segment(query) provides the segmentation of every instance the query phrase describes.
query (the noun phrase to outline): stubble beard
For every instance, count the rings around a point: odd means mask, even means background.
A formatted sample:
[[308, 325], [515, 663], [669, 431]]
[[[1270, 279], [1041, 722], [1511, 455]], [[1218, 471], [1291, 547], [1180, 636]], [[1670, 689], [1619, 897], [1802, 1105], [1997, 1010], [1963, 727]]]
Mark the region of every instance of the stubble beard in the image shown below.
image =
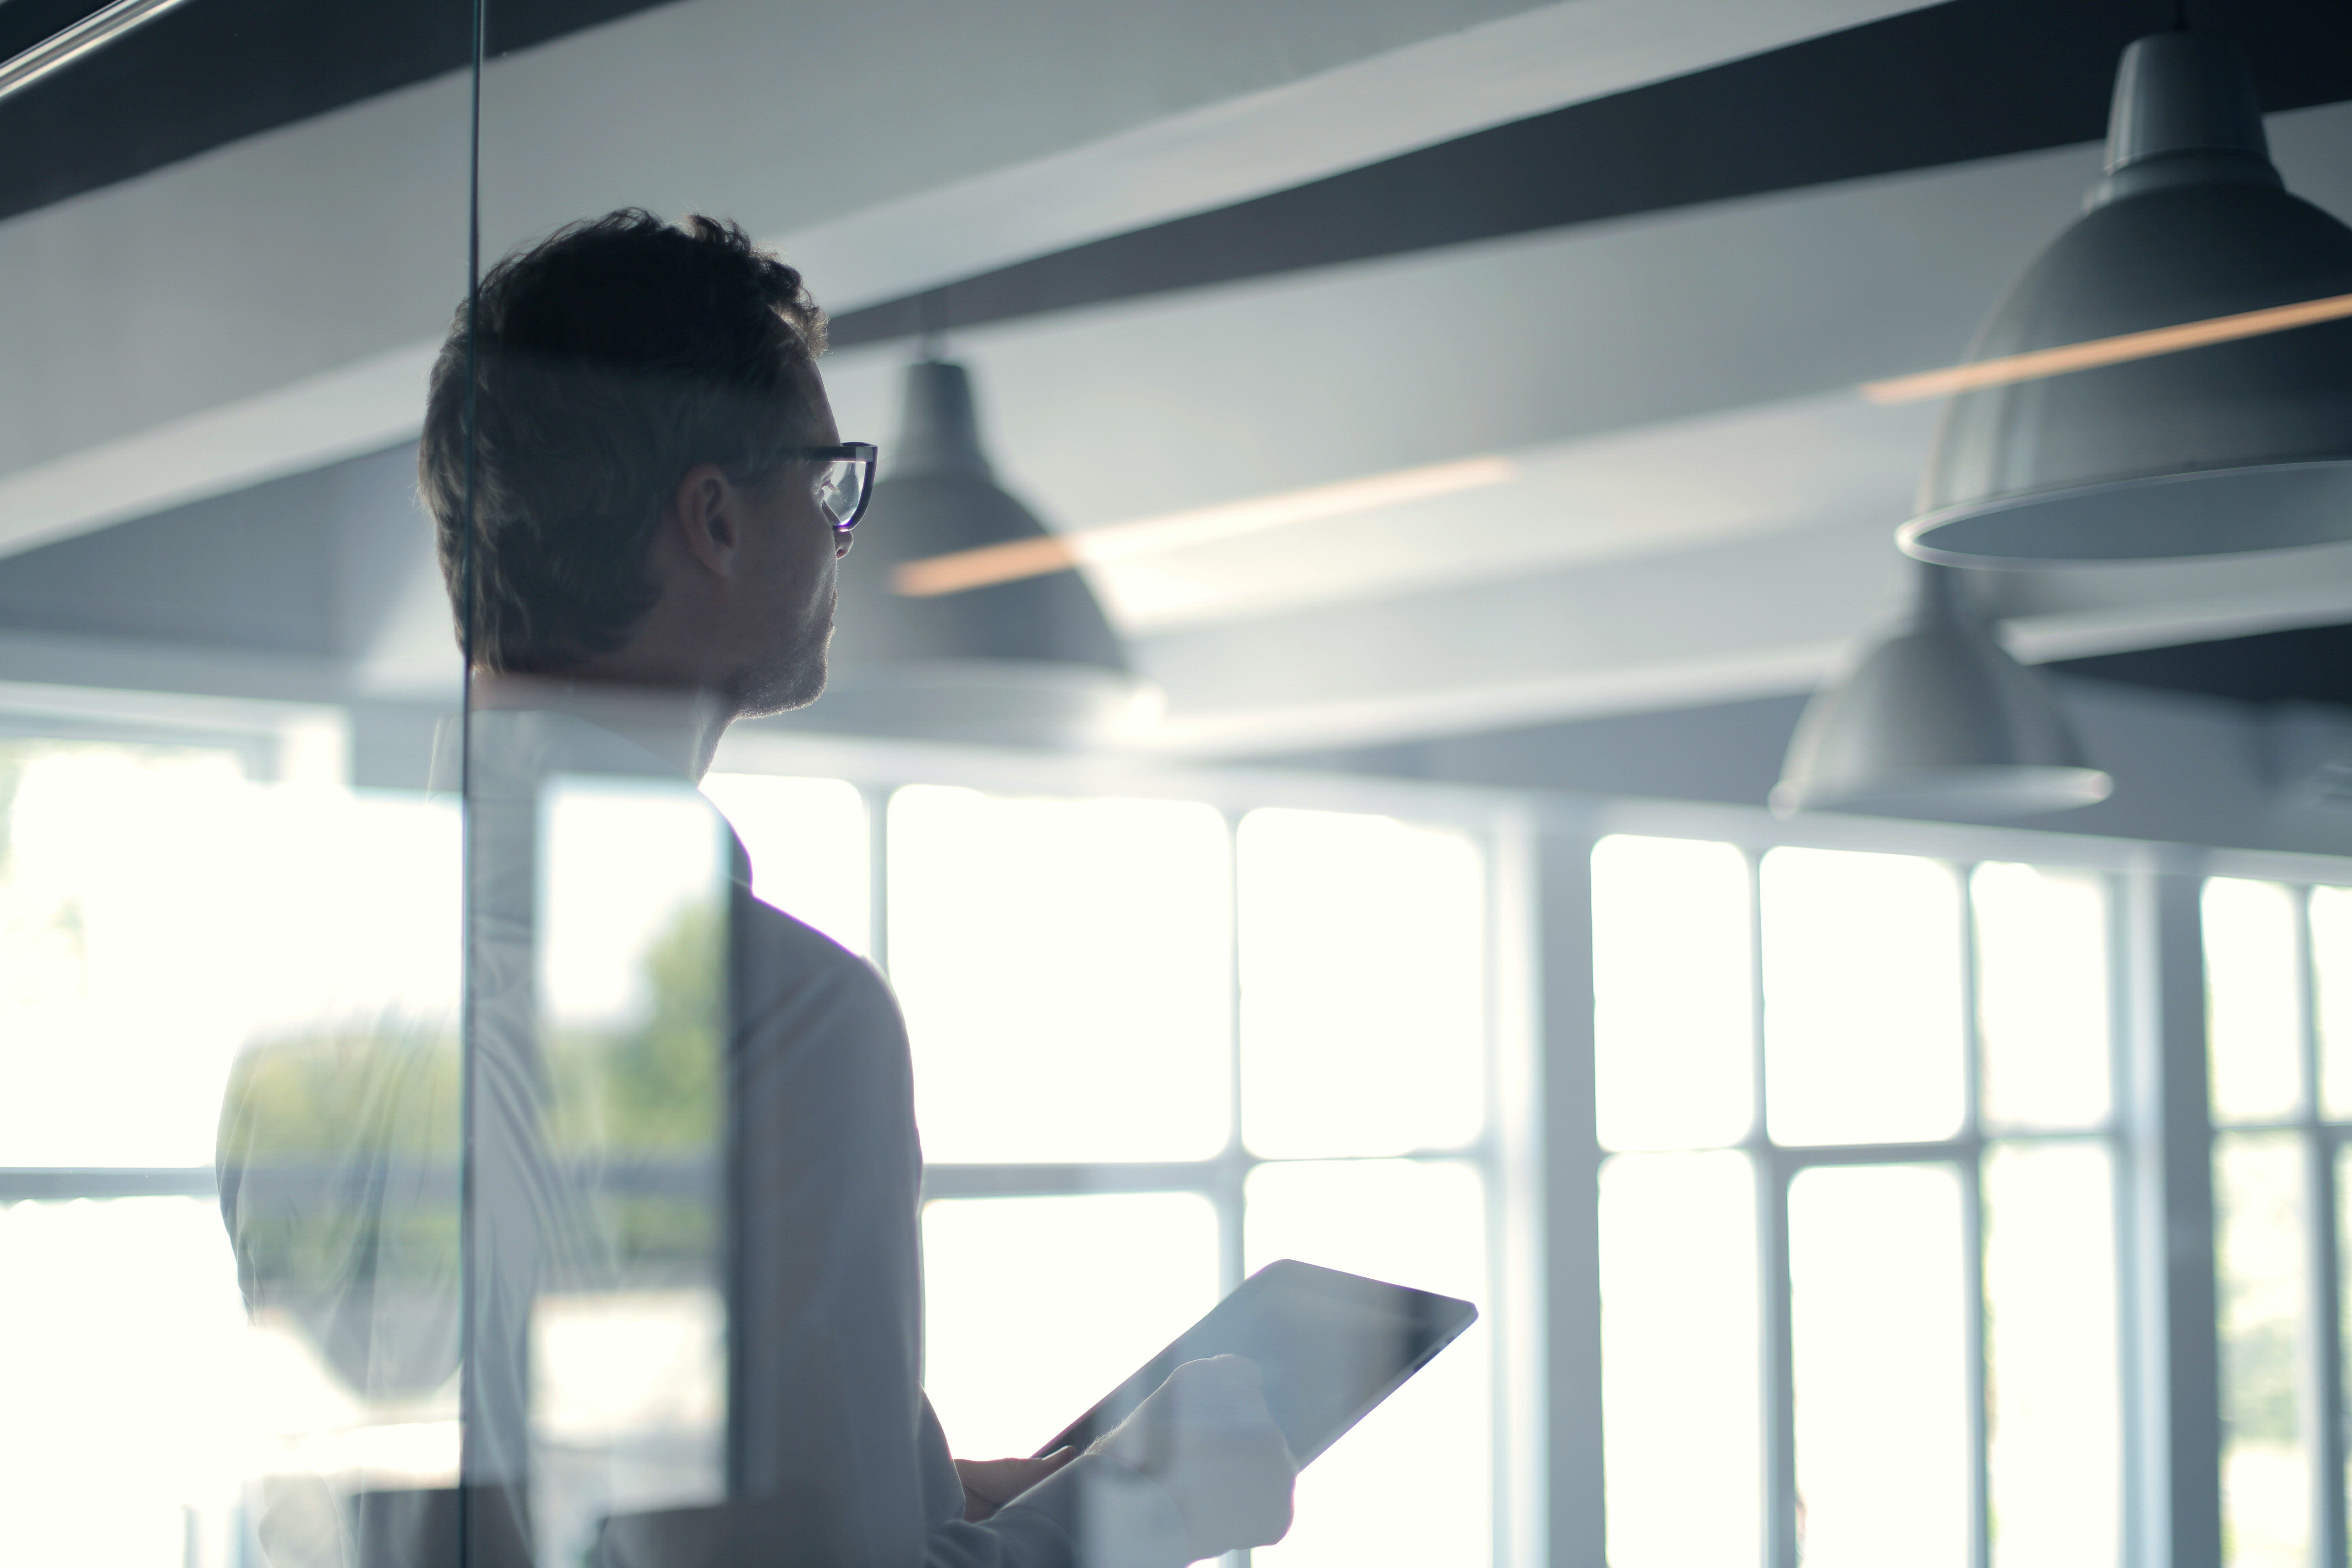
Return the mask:
[[831, 605], [817, 632], [775, 650], [740, 670], [730, 684], [737, 718], [758, 718], [804, 708], [816, 701], [825, 689], [828, 671], [828, 649], [833, 632]]

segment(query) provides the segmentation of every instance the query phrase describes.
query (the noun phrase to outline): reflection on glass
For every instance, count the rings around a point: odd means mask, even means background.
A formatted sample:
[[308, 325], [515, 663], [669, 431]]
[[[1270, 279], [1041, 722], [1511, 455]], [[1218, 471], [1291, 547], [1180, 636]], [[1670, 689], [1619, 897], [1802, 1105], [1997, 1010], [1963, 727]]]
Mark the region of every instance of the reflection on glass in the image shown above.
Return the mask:
[[1198, 1159], [1217, 1153], [1230, 1137], [1230, 860], [1223, 820], [1208, 805], [1160, 800], [1007, 800], [964, 789], [914, 785], [897, 792], [889, 805], [888, 963], [913, 1041], [919, 1123], [927, 1157], [937, 1163]]
[[1960, 898], [1950, 868], [1932, 860], [1888, 855], [1780, 847], [1762, 860], [1768, 1119], [1773, 1139], [1789, 1143], [1933, 1140], [1958, 1131], [1964, 1107], [1960, 994]]
[[459, 816], [454, 800], [284, 785], [249, 788], [246, 819], [215, 824], [241, 860], [247, 938], [268, 959], [249, 996], [244, 1042], [225, 1089], [189, 1112], [217, 1122], [215, 1245], [240, 1288], [252, 1326], [237, 1363], [254, 1401], [230, 1422], [253, 1431], [244, 1552], [223, 1562], [328, 1563], [367, 1498], [453, 1487], [458, 1464], [460, 1060], [457, 1048]]
[[2217, 1121], [2262, 1121], [2292, 1114], [2299, 1103], [2299, 989], [2296, 971], [2294, 894], [2279, 884], [2215, 878], [2205, 884], [2202, 900], [2212, 1108]]
[[1602, 839], [1592, 852], [1597, 1111], [1600, 1141], [1611, 1149], [1695, 1148], [1735, 1142], [1747, 1133], [1753, 1119], [1751, 932], [1748, 869], [1745, 856], [1727, 844], [1617, 836]]
[[533, 1510], [546, 1561], [568, 1561], [585, 1549], [604, 1515], [716, 1500], [723, 1489], [725, 1320], [721, 1299], [719, 1194], [726, 1018], [725, 931], [729, 857], [721, 825], [704, 797], [682, 783], [574, 777], [551, 779], [540, 798], [539, 1020], [548, 1086], [539, 1131], [546, 1151], [540, 1275], [529, 1328]]
[[0, 1149], [10, 1165], [195, 1166], [209, 1163], [220, 1091], [232, 1057], [265, 1012], [289, 1012], [287, 991], [310, 989], [306, 974], [274, 974], [257, 963], [256, 938], [288, 923], [268, 896], [286, 857], [256, 855], [286, 841], [265, 838], [255, 794], [234, 754], [105, 744], [0, 742]]
[[331, 1443], [353, 1415], [350, 1399], [324, 1373], [305, 1337], [266, 1320], [247, 1330], [235, 1271], [212, 1204], [184, 1197], [0, 1205], [0, 1561], [14, 1564], [226, 1565], [246, 1560], [241, 1468], [252, 1454], [299, 1444], [314, 1432]]
[[702, 780], [702, 791], [724, 812], [750, 858], [754, 895], [809, 924], [854, 952], [869, 951], [872, 890], [865, 804], [855, 786], [842, 780], [713, 773]]
[[[451, 802], [247, 779], [236, 754], [215, 750], [36, 740], [0, 746], [0, 1164], [163, 1167], [194, 1188], [218, 1159], [221, 1196], [25, 1202], [0, 1209], [0, 1336], [21, 1352], [0, 1362], [0, 1561], [214, 1564], [310, 1561], [340, 1542], [352, 1492], [449, 1485], [457, 1467], [455, 1305], [458, 817]], [[336, 1177], [356, 1140], [375, 1194], [365, 1214]], [[353, 1311], [354, 1281], [382, 1312]]]
[[2120, 1560], [2123, 1500], [2114, 1234], [2115, 1194], [2110, 1155], [2103, 1143], [1996, 1144], [1984, 1165], [1987, 1386], [1991, 1548], [1995, 1568], [2109, 1568]]
[[1808, 1568], [1880, 1568], [1895, 1561], [1919, 1568], [1959, 1568], [1968, 1561], [1969, 1451], [1961, 1202], [1958, 1173], [1947, 1165], [1811, 1168], [1795, 1176], [1789, 1194], [1797, 1467], [1803, 1554]]
[[[1482, 1319], [1301, 1475], [1296, 1492], [1296, 1524], [1283, 1542], [1251, 1553], [1255, 1568], [1347, 1568], [1488, 1561], [1492, 1549], [1490, 1323]], [[1246, 1184], [1245, 1267], [1251, 1270], [1285, 1257], [1469, 1300], [1491, 1312], [1486, 1255], [1486, 1219], [1481, 1184], [1475, 1168], [1453, 1162], [1353, 1161], [1261, 1165]]]
[[[727, 878], [727, 861], [716, 822], [703, 801], [688, 788], [577, 778], [553, 780], [542, 797], [542, 885], [538, 950], [543, 1013], [555, 1030], [611, 1031], [643, 1017], [659, 1002], [660, 952], [672, 947], [704, 963], [714, 955], [711, 937], [723, 916], [714, 898]], [[713, 981], [698, 977], [693, 992], [708, 998]], [[706, 1085], [703, 1097], [715, 1106], [715, 1091]]]
[[1727, 1152], [1618, 1156], [1603, 1165], [1599, 1190], [1608, 1561], [1617, 1568], [1707, 1568], [1756, 1562], [1762, 1540], [1762, 1439], [1754, 1182], [1747, 1156]]
[[2331, 1120], [2352, 1119], [2352, 888], [2315, 887], [2309, 891], [2310, 938], [2323, 1114]]
[[2012, 864], [1979, 865], [1969, 881], [1976, 924], [1982, 1113], [1990, 1125], [2038, 1129], [2088, 1128], [2104, 1123], [2111, 1110], [2105, 884], [2098, 875]]
[[2303, 1149], [2294, 1133], [2228, 1134], [2216, 1140], [2214, 1160], [2223, 1436], [2222, 1469], [2224, 1561], [2235, 1568], [2299, 1568], [2308, 1561], [2309, 1468], [2299, 1415], [2300, 1353], [2306, 1285], [2302, 1213]]
[[981, 1458], [1030, 1455], [1209, 1310], [1218, 1298], [1219, 1224], [1210, 1203], [1193, 1194], [1156, 1194], [940, 1200], [924, 1206], [925, 1386], [956, 1454]]
[[1484, 1122], [1484, 879], [1477, 848], [1460, 832], [1411, 826], [1385, 817], [1265, 808], [1247, 815], [1239, 830], [1244, 1137], [1256, 1153], [1288, 1158], [1391, 1154], [1464, 1146], [1477, 1138]]

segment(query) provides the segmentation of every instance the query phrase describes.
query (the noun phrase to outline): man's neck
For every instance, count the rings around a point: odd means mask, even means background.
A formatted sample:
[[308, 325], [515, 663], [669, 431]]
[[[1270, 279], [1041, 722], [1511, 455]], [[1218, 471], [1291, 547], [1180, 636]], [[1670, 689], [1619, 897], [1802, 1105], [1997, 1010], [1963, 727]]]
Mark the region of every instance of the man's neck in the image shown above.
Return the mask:
[[687, 777], [698, 783], [709, 769], [719, 740], [735, 715], [732, 705], [712, 691], [634, 686], [604, 679], [477, 671], [472, 685], [472, 706], [478, 710], [534, 710], [563, 713], [622, 735], [676, 767]]

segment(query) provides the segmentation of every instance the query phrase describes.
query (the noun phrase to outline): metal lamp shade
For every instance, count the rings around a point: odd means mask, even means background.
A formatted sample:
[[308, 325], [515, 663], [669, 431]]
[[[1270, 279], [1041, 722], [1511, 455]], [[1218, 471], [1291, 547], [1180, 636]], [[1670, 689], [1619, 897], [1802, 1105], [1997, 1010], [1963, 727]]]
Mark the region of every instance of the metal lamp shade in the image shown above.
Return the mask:
[[901, 431], [883, 454], [880, 478], [840, 576], [840, 599], [827, 692], [809, 715], [826, 727], [870, 733], [1048, 746], [1081, 745], [1105, 737], [1134, 711], [1140, 690], [1118, 638], [1081, 574], [1070, 570], [931, 597], [908, 597], [892, 591], [894, 569], [904, 563], [1047, 534], [1035, 515], [996, 483], [979, 442], [970, 377], [961, 364], [928, 361], [908, 367]]
[[1771, 805], [1781, 816], [1810, 810], [1989, 818], [2042, 814], [2096, 803], [2112, 793], [2112, 780], [2087, 762], [2074, 732], [2043, 680], [2006, 654], [1984, 625], [1958, 605], [1947, 569], [1923, 567], [1919, 603], [1910, 625], [1875, 646], [1846, 679], [1817, 693], [1800, 721]]
[[[1956, 395], [1947, 408], [1914, 517], [1898, 536], [1910, 554], [1946, 564], [2021, 567], [2240, 553], [2352, 540], [2352, 320], [2339, 320]], [[2089, 195], [2087, 211], [2029, 268], [1989, 316], [1969, 354], [1976, 362], [2352, 292], [2352, 228], [2284, 191], [2271, 162], [2250, 75], [2235, 46], [2210, 35], [2182, 31], [2139, 39], [2125, 52], [2111, 114], [2106, 175]]]

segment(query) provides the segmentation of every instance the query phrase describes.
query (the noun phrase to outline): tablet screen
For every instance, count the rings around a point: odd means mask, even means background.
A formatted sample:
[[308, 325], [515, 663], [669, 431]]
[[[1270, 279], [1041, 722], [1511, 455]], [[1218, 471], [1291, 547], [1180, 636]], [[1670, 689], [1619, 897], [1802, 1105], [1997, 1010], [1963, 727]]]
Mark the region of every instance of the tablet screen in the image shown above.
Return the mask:
[[1043, 1456], [1066, 1445], [1083, 1447], [1115, 1427], [1182, 1362], [1230, 1352], [1256, 1363], [1264, 1377], [1267, 1405], [1297, 1462], [1303, 1468], [1474, 1322], [1477, 1310], [1467, 1302], [1285, 1258], [1260, 1269], [1191, 1329], [1038, 1452]]

